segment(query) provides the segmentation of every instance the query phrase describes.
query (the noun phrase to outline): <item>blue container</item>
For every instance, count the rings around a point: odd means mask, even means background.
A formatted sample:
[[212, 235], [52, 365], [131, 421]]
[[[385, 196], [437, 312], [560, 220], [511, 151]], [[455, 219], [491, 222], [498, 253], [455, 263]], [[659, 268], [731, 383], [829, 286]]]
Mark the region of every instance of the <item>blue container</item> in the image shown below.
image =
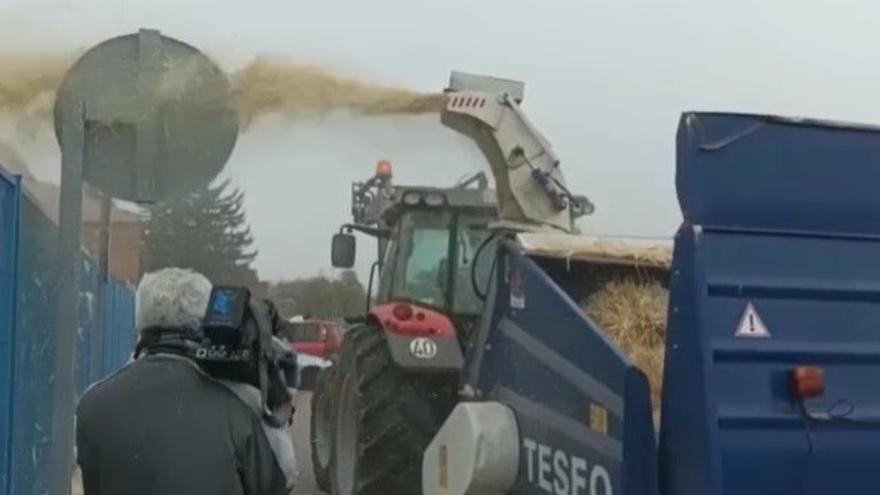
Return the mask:
[[[667, 495], [877, 494], [880, 479], [880, 283], [880, 129], [763, 116], [695, 113], [682, 116], [678, 139], [677, 190], [685, 221], [677, 235], [672, 279], [660, 449], [661, 491]], [[796, 366], [816, 366], [824, 370], [827, 389], [822, 397], [801, 401], [793, 394], [792, 377]]]

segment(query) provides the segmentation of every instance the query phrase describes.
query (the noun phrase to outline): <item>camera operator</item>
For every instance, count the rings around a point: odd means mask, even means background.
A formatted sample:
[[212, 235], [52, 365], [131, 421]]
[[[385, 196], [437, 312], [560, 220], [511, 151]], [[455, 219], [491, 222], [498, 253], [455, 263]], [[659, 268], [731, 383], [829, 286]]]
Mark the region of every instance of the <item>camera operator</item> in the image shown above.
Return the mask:
[[[281, 374], [276, 361], [266, 373], [266, 366], [259, 367], [258, 380], [246, 372], [211, 373], [210, 367], [199, 361], [205, 340], [204, 319], [213, 296], [211, 283], [202, 275], [186, 270], [169, 268], [144, 276], [137, 290], [136, 303], [136, 326], [139, 333], [139, 342], [134, 361], [112, 376], [92, 386], [78, 403], [76, 431], [77, 460], [82, 472], [85, 495], [149, 494], [154, 495], [277, 495], [288, 494], [292, 490], [295, 473], [293, 450], [287, 427], [292, 417], [291, 397], [283, 381], [271, 380], [272, 387], [259, 386]], [[271, 317], [271, 306], [265, 312]]]

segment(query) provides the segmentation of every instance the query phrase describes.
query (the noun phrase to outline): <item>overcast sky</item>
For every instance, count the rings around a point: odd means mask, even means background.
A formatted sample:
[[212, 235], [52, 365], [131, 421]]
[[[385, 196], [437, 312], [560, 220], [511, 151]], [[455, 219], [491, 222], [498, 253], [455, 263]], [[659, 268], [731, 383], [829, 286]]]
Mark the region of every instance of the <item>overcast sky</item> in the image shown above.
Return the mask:
[[[66, 51], [147, 26], [196, 45], [230, 69], [256, 53], [274, 53], [309, 60], [374, 81], [429, 91], [442, 89], [452, 68], [526, 81], [526, 111], [555, 147], [572, 190], [589, 196], [598, 207], [595, 215], [581, 225], [589, 233], [670, 237], [680, 219], [674, 191], [674, 137], [679, 113], [693, 109], [778, 113], [880, 124], [877, 96], [880, 76], [876, 63], [880, 6], [876, 1], [756, 0], [717, 2], [702, 0], [627, 1], [407, 0], [275, 0], [230, 2], [199, 0], [0, 0], [0, 51]], [[450, 184], [463, 174], [485, 166], [473, 143], [441, 127], [436, 116], [357, 119], [338, 117], [307, 121], [263, 121], [241, 137], [226, 170], [247, 193], [249, 216], [260, 252], [256, 267], [266, 279], [310, 275], [329, 268], [329, 237], [348, 216], [348, 182], [368, 175], [379, 157], [393, 160], [399, 182]]]

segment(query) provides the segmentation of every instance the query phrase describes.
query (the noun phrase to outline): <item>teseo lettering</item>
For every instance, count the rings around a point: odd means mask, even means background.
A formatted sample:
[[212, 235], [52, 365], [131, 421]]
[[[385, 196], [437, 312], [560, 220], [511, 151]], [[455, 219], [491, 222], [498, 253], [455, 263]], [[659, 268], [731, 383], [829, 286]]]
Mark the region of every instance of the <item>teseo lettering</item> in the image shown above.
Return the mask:
[[599, 464], [589, 465], [586, 459], [575, 455], [571, 455], [560, 449], [539, 443], [531, 439], [525, 438], [522, 443], [526, 454], [527, 474], [528, 482], [538, 487], [546, 493], [557, 495], [614, 495], [610, 476], [606, 468]]

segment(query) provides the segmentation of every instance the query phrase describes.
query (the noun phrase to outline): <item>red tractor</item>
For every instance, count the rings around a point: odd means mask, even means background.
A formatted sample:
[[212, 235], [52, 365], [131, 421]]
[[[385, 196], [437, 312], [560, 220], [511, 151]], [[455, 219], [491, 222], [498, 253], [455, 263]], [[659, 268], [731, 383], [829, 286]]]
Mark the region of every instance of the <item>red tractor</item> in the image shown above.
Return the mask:
[[481, 291], [485, 290], [491, 256], [485, 254], [492, 239], [488, 224], [497, 219], [497, 205], [483, 173], [450, 188], [392, 186], [390, 163], [380, 161], [375, 177], [352, 186], [353, 223], [345, 224], [333, 240], [332, 256], [334, 267], [352, 267], [355, 256], [355, 231], [377, 238], [379, 256], [372, 268], [369, 287], [370, 303], [365, 319], [347, 332], [345, 343], [332, 368], [325, 369], [318, 378], [313, 399], [312, 453], [317, 483], [324, 489], [347, 494], [370, 492], [370, 482], [382, 493], [408, 493], [419, 483], [422, 451], [456, 402], [458, 375], [464, 360], [460, 342], [466, 342], [481, 314]]

